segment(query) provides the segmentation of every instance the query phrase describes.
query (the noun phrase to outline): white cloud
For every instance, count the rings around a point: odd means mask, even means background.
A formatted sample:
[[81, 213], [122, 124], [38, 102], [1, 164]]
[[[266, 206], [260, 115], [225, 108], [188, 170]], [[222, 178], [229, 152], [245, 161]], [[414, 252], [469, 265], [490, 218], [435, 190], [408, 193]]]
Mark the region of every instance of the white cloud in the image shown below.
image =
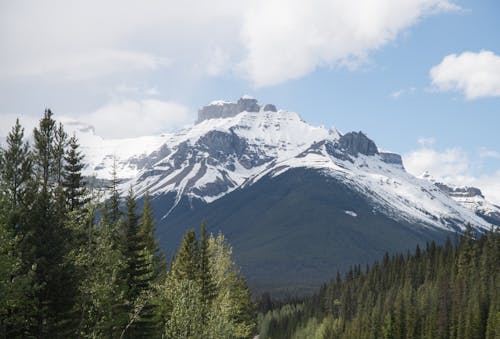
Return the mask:
[[[416, 150], [407, 153], [403, 155], [404, 166], [408, 172], [416, 176], [421, 176], [426, 170], [436, 179], [451, 184], [461, 186], [472, 186], [480, 188], [486, 198], [496, 204], [500, 205], [500, 170], [495, 171], [494, 173], [478, 175], [474, 175], [474, 170], [476, 165], [469, 155], [463, 150], [459, 148], [451, 148], [440, 151], [434, 149], [430, 147], [432, 144], [421, 143], [422, 147]], [[498, 155], [497, 152], [492, 151], [487, 155]]]
[[466, 99], [471, 100], [486, 97], [493, 97], [500, 96], [500, 57], [492, 52], [483, 50], [477, 53], [467, 51], [459, 55], [453, 54], [444, 57], [440, 64], [433, 67], [430, 71], [430, 76], [433, 84], [439, 91], [455, 91], [462, 92]]
[[427, 171], [437, 178], [448, 178], [455, 177], [465, 174], [469, 169], [469, 162], [467, 154], [459, 148], [451, 148], [444, 151], [440, 152], [428, 147], [424, 147], [408, 153], [403, 156], [404, 160], [404, 165], [407, 170], [414, 175], [419, 176]]
[[479, 151], [479, 156], [482, 158], [489, 158], [500, 159], [500, 152], [499, 152], [485, 148], [481, 148]]
[[495, 174], [481, 176], [477, 178], [473, 178], [470, 185], [475, 185], [478, 187], [480, 187], [484, 195], [490, 200], [496, 204], [500, 206], [500, 170], [493, 173]]
[[417, 141], [422, 147], [427, 147], [432, 146], [436, 142], [435, 138], [431, 137], [419, 137]]
[[25, 137], [29, 137], [32, 133], [33, 128], [37, 125], [41, 117], [37, 117], [26, 115], [20, 115], [12, 113], [0, 113], [0, 144], [4, 143], [6, 137], [11, 130], [15, 123], [17, 118], [19, 118], [20, 123], [24, 129], [24, 133]]
[[95, 50], [91, 52], [75, 53], [63, 53], [55, 55], [46, 55], [27, 60], [21, 58], [13, 68], [0, 68], [0, 77], [33, 76], [45, 76], [52, 79], [57, 78], [63, 80], [78, 81], [111, 75], [117, 73], [124, 73], [136, 71], [151, 71], [163, 66], [169, 65], [170, 61], [165, 58], [160, 58], [146, 53], [129, 51], [115, 50]]
[[62, 0], [51, 0], [43, 3], [36, 1], [24, 1], [14, 2], [2, 7], [0, 14], [0, 78], [14, 79], [36, 75], [45, 75], [67, 81], [87, 79], [127, 73], [134, 71], [151, 71], [163, 66], [169, 66], [172, 62], [194, 64], [203, 51], [210, 49], [219, 40], [229, 51], [237, 40], [238, 21], [241, 22], [243, 4], [236, 5], [230, 0], [217, 0], [215, 4], [189, 0], [178, 2], [171, 0], [151, 0], [146, 4], [133, 0], [112, 0], [106, 1], [90, 0], [83, 2], [70, 2]]
[[255, 85], [260, 86], [274, 85], [292, 79], [296, 79], [308, 74], [319, 67], [327, 66], [332, 67], [345, 65], [354, 66], [364, 61], [369, 52], [380, 48], [396, 38], [398, 34], [414, 24], [425, 15], [437, 12], [457, 9], [458, 7], [446, 0], [389, 0], [339, 1], [313, 0], [309, 1], [293, 0], [263, 0], [247, 9], [248, 14], [245, 18], [242, 35], [247, 53], [241, 65]]
[[[123, 100], [109, 103], [91, 112], [66, 115], [55, 114], [54, 119], [63, 123], [70, 132], [72, 123], [79, 122], [90, 125], [94, 128], [96, 134], [104, 138], [122, 138], [135, 137], [147, 135], [153, 135], [176, 130], [190, 124], [194, 121], [194, 114], [185, 106], [176, 102], [164, 101], [154, 99], [134, 100], [123, 99]], [[8, 113], [2, 113], [0, 116], [0, 143], [1, 145], [18, 117], [22, 126], [25, 128], [25, 137], [29, 139], [32, 134], [33, 128], [37, 126], [42, 116], [19, 115]]]
[[226, 0], [196, 1], [151, 0], [146, 4], [130, 0], [70, 2], [62, 0], [46, 1], [14, 1], [3, 7], [0, 16], [0, 77], [14, 79], [20, 76], [46, 75], [68, 81], [116, 76], [134, 71], [152, 71], [172, 64], [171, 70], [191, 72], [194, 64], [201, 67], [204, 75], [219, 76], [229, 71], [250, 79], [256, 86], [268, 86], [304, 76], [319, 67], [354, 66], [363, 61], [370, 53], [397, 38], [398, 34], [416, 23], [426, 15], [459, 8], [449, 0], [365, 0], [355, 1], [333, 0], [259, 0], [248, 2]]
[[144, 100], [126, 100], [108, 104], [92, 112], [69, 117], [62, 117], [62, 121], [69, 120], [78, 120], [86, 123], [92, 125], [95, 129], [96, 134], [105, 138], [118, 138], [133, 137], [157, 134], [178, 129], [193, 121], [194, 117], [187, 107], [173, 102], [150, 99]]
[[414, 94], [416, 90], [416, 88], [414, 87], [408, 87], [410, 88], [402, 89], [398, 90], [391, 93], [390, 95], [393, 99], [397, 99], [404, 95], [410, 94]]

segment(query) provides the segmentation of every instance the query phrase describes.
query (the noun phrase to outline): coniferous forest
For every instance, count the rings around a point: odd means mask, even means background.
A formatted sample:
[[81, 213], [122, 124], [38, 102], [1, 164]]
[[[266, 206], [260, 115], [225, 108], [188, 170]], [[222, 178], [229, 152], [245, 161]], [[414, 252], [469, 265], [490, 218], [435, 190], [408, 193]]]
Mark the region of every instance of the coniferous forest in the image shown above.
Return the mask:
[[104, 192], [81, 175], [85, 164], [77, 138], [68, 136], [61, 124], [57, 124], [50, 110], [46, 110], [38, 126], [33, 130], [33, 144], [28, 144], [22, 127], [17, 120], [0, 152], [0, 338], [250, 338], [255, 332], [255, 312], [246, 283], [231, 258], [232, 249], [222, 234], [208, 234], [202, 223], [199, 238], [194, 230], [188, 231], [174, 259], [167, 261], [161, 253], [154, 237], [155, 226], [147, 193], [139, 211], [132, 187], [125, 198], [119, 196], [117, 174]]
[[276, 306], [269, 300], [262, 302], [260, 308], [268, 311], [259, 314], [259, 326], [260, 338], [403, 338], [500, 338], [500, 231], [494, 230], [485, 235], [475, 236], [469, 227], [455, 247], [450, 240], [443, 247], [430, 242], [423, 252], [418, 246], [413, 254], [390, 256], [386, 254], [381, 261], [365, 268], [356, 265], [343, 276], [339, 274], [330, 282], [322, 286], [317, 294], [304, 300]]

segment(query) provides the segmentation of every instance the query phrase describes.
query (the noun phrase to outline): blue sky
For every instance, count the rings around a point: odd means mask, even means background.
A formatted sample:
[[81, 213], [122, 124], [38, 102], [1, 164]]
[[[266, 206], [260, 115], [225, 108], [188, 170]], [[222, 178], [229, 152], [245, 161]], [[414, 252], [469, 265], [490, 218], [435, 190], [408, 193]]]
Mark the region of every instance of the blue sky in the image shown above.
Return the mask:
[[[336, 126], [340, 131], [363, 130], [381, 147], [404, 155], [408, 169], [416, 174], [426, 168], [435, 176], [462, 184], [473, 184], [482, 187], [491, 198], [500, 203], [500, 77], [500, 5], [499, 1], [421, 0], [387, 0], [354, 2], [317, 0], [311, 2], [270, 0], [244, 4], [232, 1], [187, 1], [182, 4], [172, 1], [152, 1], [146, 5], [137, 1], [88, 1], [70, 5], [64, 1], [0, 1], [0, 95], [0, 135], [4, 135], [17, 115], [29, 128], [34, 124], [45, 107], [51, 107], [61, 119], [83, 121], [94, 125], [98, 133], [106, 137], [127, 137], [175, 130], [193, 121], [198, 107], [216, 99], [235, 100], [244, 94], [252, 95], [263, 103], [274, 103], [280, 108], [296, 111], [307, 121], [315, 125]], [[138, 119], [119, 119], [124, 113]]]

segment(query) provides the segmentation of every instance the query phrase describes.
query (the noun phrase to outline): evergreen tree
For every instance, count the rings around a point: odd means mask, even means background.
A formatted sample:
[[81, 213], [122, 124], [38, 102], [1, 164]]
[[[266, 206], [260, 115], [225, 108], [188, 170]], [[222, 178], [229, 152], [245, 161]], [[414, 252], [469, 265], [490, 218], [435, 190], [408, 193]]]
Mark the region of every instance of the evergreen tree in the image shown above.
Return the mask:
[[33, 205], [27, 218], [27, 231], [23, 240], [24, 259], [29, 269], [34, 268], [33, 281], [33, 291], [35, 303], [33, 325], [30, 330], [32, 335], [36, 337], [47, 337], [56, 333], [62, 336], [70, 335], [74, 329], [73, 323], [74, 319], [73, 308], [76, 291], [76, 285], [73, 279], [73, 265], [65, 259], [69, 251], [67, 247], [70, 242], [71, 235], [65, 227], [58, 206], [55, 190], [57, 186], [58, 172], [57, 162], [54, 157], [55, 141], [55, 123], [50, 110], [46, 110], [44, 116], [40, 121], [39, 127], [34, 129], [34, 159], [36, 180], [33, 189], [34, 198]]
[[195, 231], [191, 228], [185, 235], [183, 239], [172, 266], [172, 274], [175, 279], [180, 280], [186, 279], [189, 280], [198, 280], [199, 272], [198, 270], [199, 266], [199, 247], [198, 242]]
[[205, 221], [203, 221], [201, 225], [201, 238], [199, 244], [199, 278], [200, 290], [202, 298], [202, 304], [204, 305], [204, 309], [202, 313], [202, 319], [206, 320], [209, 310], [208, 308], [214, 297], [215, 290], [213, 279], [211, 275], [210, 266], [209, 238], [207, 234]]
[[31, 284], [31, 275], [23, 270], [22, 258], [19, 252], [19, 236], [14, 233], [18, 233], [8, 224], [7, 219], [10, 214], [7, 210], [10, 205], [4, 202], [7, 198], [4, 194], [0, 193], [0, 338], [22, 337], [25, 332], [29, 321], [24, 310], [29, 309], [34, 306], [32, 300], [29, 296], [29, 292]]
[[76, 135], [70, 138], [68, 143], [69, 149], [66, 153], [64, 159], [65, 159], [63, 183], [66, 199], [66, 204], [69, 211], [82, 210], [85, 205], [88, 201], [87, 195], [86, 184], [81, 173], [84, 167], [83, 159], [84, 157], [79, 150], [79, 144]]
[[[151, 254], [148, 250], [144, 232], [140, 232], [139, 217], [136, 211], [137, 206], [132, 188], [130, 188], [128, 196], [126, 198], [126, 209], [125, 218], [122, 223], [124, 239], [124, 254], [127, 264], [126, 274], [127, 278], [127, 294], [129, 318], [129, 325], [125, 335], [130, 338], [141, 337], [146, 337], [152, 334], [157, 330], [157, 326], [155, 318], [155, 307], [151, 304], [150, 300], [145, 300], [151, 287], [154, 276], [154, 270], [151, 260]], [[141, 303], [139, 312], [136, 312], [139, 302]]]
[[28, 143], [23, 141], [24, 135], [24, 130], [17, 119], [15, 124], [11, 131], [8, 135], [6, 140], [7, 148], [0, 150], [0, 187], [1, 193], [4, 197], [6, 224], [13, 229], [14, 234], [18, 232], [19, 222], [25, 206], [25, 196], [31, 179], [32, 171], [32, 161]]
[[155, 224], [153, 218], [153, 211], [151, 207], [150, 200], [149, 192], [145, 192], [141, 218], [140, 223], [140, 228], [139, 232], [144, 241], [146, 251], [148, 256], [149, 256], [153, 266], [154, 277], [156, 278], [160, 273], [166, 271], [166, 264], [165, 259], [158, 246], [158, 242], [155, 238]]
[[107, 214], [106, 214], [109, 219], [108, 221], [111, 223], [118, 223], [123, 213], [120, 210], [120, 194], [118, 190], [118, 183], [119, 183], [117, 175], [117, 165], [116, 158], [113, 159], [112, 175], [112, 179], [110, 189], [111, 194], [107, 206]]

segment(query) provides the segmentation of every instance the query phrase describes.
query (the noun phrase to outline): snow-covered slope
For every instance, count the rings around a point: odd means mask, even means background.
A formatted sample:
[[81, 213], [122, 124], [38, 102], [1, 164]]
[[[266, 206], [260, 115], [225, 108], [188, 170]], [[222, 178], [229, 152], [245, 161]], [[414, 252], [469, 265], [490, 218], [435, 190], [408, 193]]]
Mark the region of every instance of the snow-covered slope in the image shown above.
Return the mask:
[[113, 167], [116, 164], [116, 173], [118, 178], [124, 180], [128, 180], [137, 176], [139, 172], [144, 166], [143, 160], [154, 150], [160, 148], [165, 142], [168, 135], [152, 136], [147, 136], [135, 138], [123, 139], [104, 139], [96, 134], [93, 127], [80, 122], [66, 122], [65, 126], [70, 135], [74, 134], [78, 137], [87, 165], [84, 169], [85, 176], [94, 176], [100, 179], [112, 179]]
[[481, 190], [475, 187], [463, 186], [458, 186], [441, 182], [432, 177], [427, 171], [420, 177], [432, 183], [459, 204], [471, 210], [481, 217], [485, 218], [490, 222], [500, 227], [500, 207], [487, 200], [482, 193]]
[[379, 152], [375, 144], [361, 132], [342, 135], [336, 130], [312, 126], [301, 120], [298, 114], [277, 109], [272, 105], [259, 106], [254, 98], [243, 98], [235, 103], [217, 101], [199, 110], [198, 124], [174, 134], [123, 140], [104, 140], [94, 135], [91, 130], [80, 131], [79, 136], [90, 165], [86, 173], [93, 173], [102, 178], [109, 178], [114, 156], [116, 157], [118, 177], [126, 179], [121, 186], [125, 191], [131, 184], [139, 195], [147, 191], [154, 195], [174, 193], [177, 197], [172, 206], [165, 206], [165, 218], [183, 197], [209, 203], [239, 188], [243, 189], [266, 176], [277, 176], [293, 168], [313, 168], [344, 183], [373, 201], [373, 208], [395, 220], [423, 224], [441, 229], [454, 230], [462, 228], [468, 223], [479, 229], [488, 229], [490, 224], [465, 205], [456, 201], [433, 183], [421, 178], [416, 178], [405, 171], [399, 154]]

